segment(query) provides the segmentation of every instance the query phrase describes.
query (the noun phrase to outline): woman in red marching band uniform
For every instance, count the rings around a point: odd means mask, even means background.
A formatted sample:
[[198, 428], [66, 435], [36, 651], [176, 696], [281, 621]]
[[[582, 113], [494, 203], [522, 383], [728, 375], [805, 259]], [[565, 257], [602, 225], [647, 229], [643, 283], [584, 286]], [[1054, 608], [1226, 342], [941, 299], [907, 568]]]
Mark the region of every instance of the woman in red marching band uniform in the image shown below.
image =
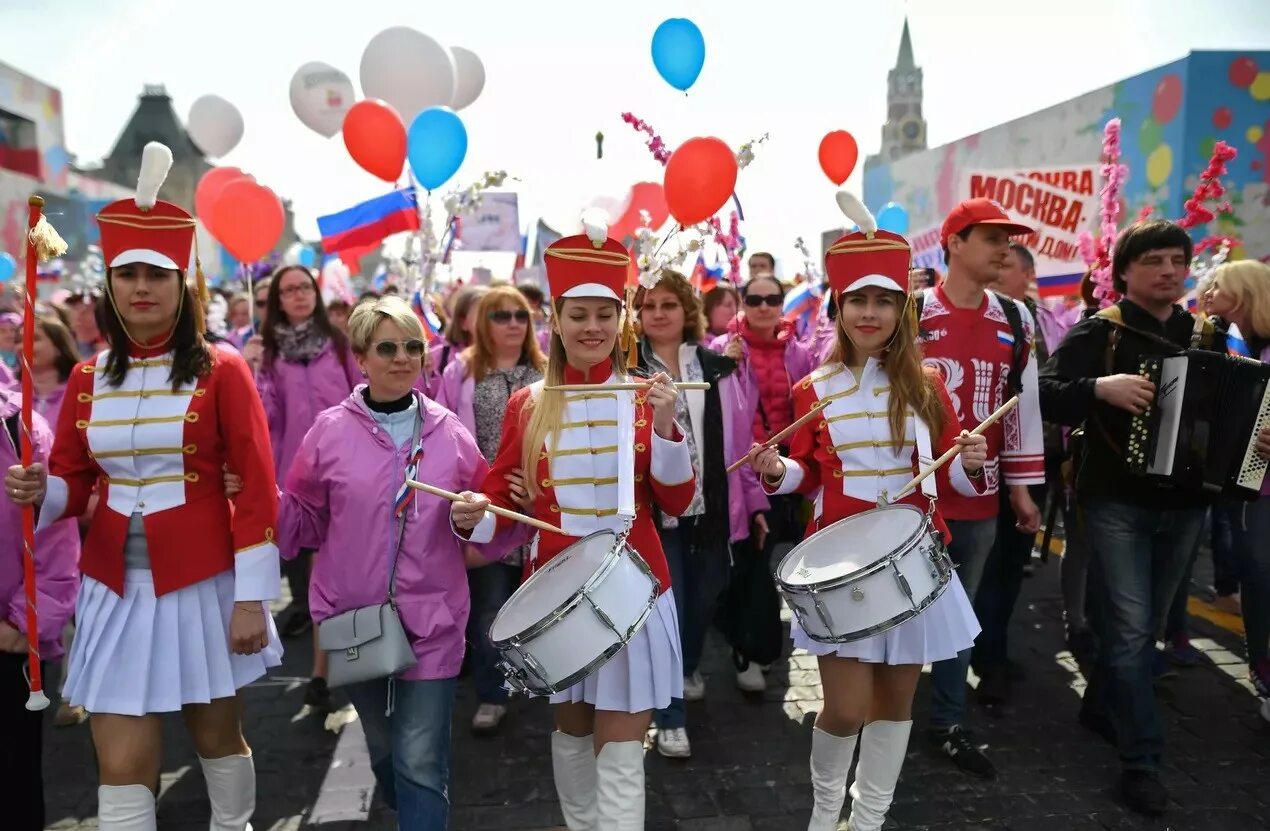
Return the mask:
[[[963, 449], [960, 457], [901, 501], [927, 510], [938, 491], [974, 495], [987, 452], [984, 438], [959, 431], [949, 397], [937, 375], [923, 370], [917, 344], [917, 323], [906, 292], [911, 251], [904, 237], [877, 229], [870, 214], [853, 198], [843, 194], [853, 207], [849, 215], [862, 229], [840, 238], [827, 252], [825, 265], [837, 310], [836, 344], [827, 362], [797, 384], [793, 392], [796, 418], [826, 400], [827, 407], [794, 434], [789, 458], [755, 444], [750, 461], [770, 494], [801, 493], [810, 496], [823, 487], [809, 533], [875, 507], [888, 492], [896, 495], [916, 472], [921, 458], [937, 456], [956, 443]], [[945, 592], [920, 615], [880, 635], [841, 645], [813, 642], [795, 622], [791, 628], [795, 646], [818, 656], [825, 701], [813, 732], [811, 772], [815, 801], [809, 831], [835, 829], [845, 798], [848, 773], [856, 746], [860, 746], [849, 826], [854, 831], [875, 831], [882, 827], [904, 759], [911, 725], [911, 704], [923, 663], [951, 657], [972, 645], [979, 628], [971, 606], [955, 575]], [[947, 527], [935, 510], [934, 523], [947, 539]]]
[[[281, 649], [265, 602], [279, 596], [279, 563], [274, 538], [277, 498], [266, 420], [248, 367], [236, 353], [210, 348], [204, 341], [200, 297], [206, 290], [199, 270], [197, 294], [184, 280], [195, 231], [195, 220], [181, 208], [155, 199], [173, 159], [168, 149], [153, 142], [145, 148], [136, 198], [111, 203], [98, 216], [105, 262], [108, 349], [78, 365], [71, 374], [48, 467], [10, 468], [4, 484], [17, 504], [40, 504], [39, 526], [84, 513], [95, 483], [101, 491], [81, 557], [82, 583], [76, 608], [77, 632], [71, 652], [65, 696], [92, 713], [91, 727], [99, 768], [99, 827], [104, 831], [152, 831], [156, 828], [154, 787], [161, 769], [161, 713], [181, 711], [198, 754], [208, 789], [212, 831], [244, 831], [255, 807], [255, 775], [251, 752], [242, 735], [239, 690], [280, 662]], [[223, 471], [227, 465], [245, 481], [236, 512], [224, 493]]]
[[[524, 504], [535, 514], [561, 526], [563, 534], [539, 533], [525, 568], [531, 572], [589, 533], [630, 528], [627, 544], [645, 559], [663, 589], [645, 626], [599, 671], [551, 699], [556, 708], [557, 731], [552, 736], [553, 772], [561, 806], [569, 829], [642, 829], [644, 813], [643, 741], [653, 712], [683, 694], [682, 655], [668, 568], [653, 519], [654, 506], [675, 517], [687, 509], [695, 493], [695, 479], [685, 435], [675, 421], [675, 391], [666, 375], [658, 373], [641, 392], [564, 392], [543, 390], [543, 381], [516, 392], [509, 403], [500, 450], [483, 486], [486, 491], [452, 507], [453, 524], [476, 542], [489, 541], [496, 527], [495, 517], [484, 510], [487, 501], [507, 508]], [[554, 305], [546, 385], [625, 382], [624, 349], [635, 346], [632, 322], [621, 301], [631, 259], [620, 242], [607, 238], [607, 229], [588, 224], [587, 234], [561, 239], [546, 249], [544, 260]], [[532, 471], [527, 494], [506, 479], [519, 470]]]

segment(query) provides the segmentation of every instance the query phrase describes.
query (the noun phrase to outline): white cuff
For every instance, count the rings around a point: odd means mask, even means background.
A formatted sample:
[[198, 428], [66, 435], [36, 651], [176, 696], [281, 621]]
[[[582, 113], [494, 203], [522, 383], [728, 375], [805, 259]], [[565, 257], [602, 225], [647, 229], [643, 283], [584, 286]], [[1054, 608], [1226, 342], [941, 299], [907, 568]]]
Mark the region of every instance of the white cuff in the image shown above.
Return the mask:
[[[950, 480], [954, 490], [960, 495], [966, 497], [975, 497], [984, 495], [984, 489], [986, 485], [986, 473], [981, 474], [977, 479], [971, 479], [961, 463], [960, 458], [954, 458], [950, 465]], [[976, 487], [975, 481], [980, 482], [980, 487]]]
[[235, 580], [235, 601], [268, 601], [277, 599], [281, 597], [280, 578], [280, 562], [278, 547], [270, 541], [236, 552], [234, 564]]
[[769, 495], [786, 495], [795, 493], [802, 482], [803, 476], [803, 469], [798, 463], [791, 459], [784, 457], [779, 458], [785, 469], [785, 473], [780, 483], [774, 491], [768, 488], [765, 477], [759, 480], [763, 483], [765, 493]]
[[49, 475], [47, 479], [46, 490], [44, 499], [40, 506], [36, 531], [44, 530], [62, 518], [66, 510], [69, 496], [67, 484], [63, 478], [57, 476]]
[[497, 519], [492, 512], [486, 511], [482, 518], [468, 536], [464, 537], [457, 527], [451, 521], [451, 527], [457, 537], [466, 542], [479, 545], [491, 542], [494, 538], [497, 527]]
[[[651, 464], [651, 474], [654, 480], [661, 484], [671, 486], [683, 484], [692, 481], [694, 474], [689, 447], [685, 437], [676, 442], [664, 439], [653, 430], [652, 437]], [[677, 431], [684, 437], [683, 430], [676, 425]]]

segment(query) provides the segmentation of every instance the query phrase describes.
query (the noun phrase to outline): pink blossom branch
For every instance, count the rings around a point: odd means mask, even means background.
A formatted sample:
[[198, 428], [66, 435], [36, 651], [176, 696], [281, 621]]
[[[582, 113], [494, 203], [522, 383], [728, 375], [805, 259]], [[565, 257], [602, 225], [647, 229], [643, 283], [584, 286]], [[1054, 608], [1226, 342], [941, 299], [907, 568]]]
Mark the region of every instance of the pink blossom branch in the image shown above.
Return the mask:
[[667, 148], [664, 142], [651, 125], [629, 112], [621, 113], [622, 120], [638, 131], [645, 133], [650, 137], [646, 144], [655, 159], [664, 166], [668, 163], [671, 153]]
[[[1185, 202], [1186, 215], [1177, 223], [1187, 229], [1211, 223], [1216, 217], [1216, 213], [1205, 204], [1221, 199], [1227, 191], [1220, 180], [1228, 172], [1226, 164], [1237, 156], [1237, 150], [1222, 140], [1215, 144], [1213, 152], [1205, 171], [1201, 174], [1199, 182], [1191, 198]], [[1215, 204], [1213, 208], [1218, 212], [1229, 212], [1231, 208], [1229, 202]]]
[[1128, 167], [1121, 162], [1121, 122], [1119, 118], [1110, 119], [1104, 128], [1103, 159], [1100, 171], [1104, 181], [1100, 191], [1100, 234], [1092, 261], [1091, 280], [1094, 285], [1094, 295], [1099, 299], [1102, 308], [1118, 302], [1119, 294], [1114, 288], [1112, 278], [1112, 257], [1121, 215], [1121, 192], [1128, 175]]

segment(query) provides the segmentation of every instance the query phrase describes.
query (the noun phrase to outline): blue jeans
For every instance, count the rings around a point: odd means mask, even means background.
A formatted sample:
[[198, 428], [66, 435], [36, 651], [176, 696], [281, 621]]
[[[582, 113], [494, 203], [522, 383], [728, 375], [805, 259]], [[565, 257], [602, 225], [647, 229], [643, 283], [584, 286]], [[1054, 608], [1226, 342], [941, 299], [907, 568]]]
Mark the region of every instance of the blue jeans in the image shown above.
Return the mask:
[[[948, 553], [958, 568], [956, 572], [969, 599], [973, 603], [982, 577], [985, 565], [993, 549], [997, 532], [997, 518], [968, 521], [948, 520], [947, 524], [952, 538]], [[932, 666], [932, 701], [929, 724], [933, 729], [944, 729], [961, 724], [964, 719], [966, 702], [966, 680], [972, 649], [965, 649], [957, 657], [935, 662]]]
[[1242, 586], [1241, 601], [1250, 664], [1254, 665], [1270, 657], [1270, 496], [1262, 496], [1255, 501], [1244, 506], [1241, 521], [1234, 526], [1235, 553], [1238, 560]]
[[471, 664], [478, 703], [504, 704], [508, 697], [503, 673], [497, 668], [498, 655], [489, 638], [489, 631], [497, 614], [519, 585], [522, 571], [520, 567], [498, 562], [467, 571], [470, 595], [470, 613], [467, 635], [471, 650]]
[[[689, 677], [698, 669], [704, 648], [708, 625], [717, 598], [726, 580], [727, 556], [726, 542], [722, 548], [695, 546], [697, 517], [680, 518], [678, 527], [658, 530], [669, 568], [680, 632], [684, 676]], [[669, 707], [655, 712], [655, 723], [660, 729], [686, 728], [686, 717], [683, 698], [673, 698]]]
[[448, 820], [448, 792], [451, 718], [456, 678], [434, 680], [395, 681], [393, 715], [385, 716], [388, 699], [388, 679], [381, 679], [348, 686], [346, 690], [363, 726], [373, 770], [385, 803], [397, 813], [398, 827], [404, 831], [445, 831]]
[[1097, 623], [1101, 645], [1098, 661], [1090, 676], [1082, 707], [1088, 715], [1109, 717], [1116, 728], [1122, 765], [1127, 769], [1157, 770], [1165, 744], [1158, 718], [1152, 678], [1155, 639], [1161, 634], [1165, 617], [1190, 560], [1203, 527], [1205, 510], [1153, 510], [1119, 503], [1093, 502], [1084, 505], [1087, 539], [1092, 548], [1098, 577], [1090, 586], [1100, 593]]

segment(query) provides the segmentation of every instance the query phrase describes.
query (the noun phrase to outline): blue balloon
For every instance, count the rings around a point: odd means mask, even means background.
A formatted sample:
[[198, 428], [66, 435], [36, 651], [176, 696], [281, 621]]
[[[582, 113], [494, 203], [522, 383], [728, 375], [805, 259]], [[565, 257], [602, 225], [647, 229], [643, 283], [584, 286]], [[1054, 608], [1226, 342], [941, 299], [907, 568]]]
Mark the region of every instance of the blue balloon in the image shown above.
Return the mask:
[[0, 252], [0, 283], [6, 282], [16, 273], [17, 267], [16, 262], [12, 256], [6, 252]]
[[909, 217], [905, 208], [893, 202], [888, 202], [878, 213], [876, 217], [878, 228], [902, 235], [907, 233], [909, 228]]
[[298, 253], [299, 264], [307, 268], [311, 268], [315, 266], [316, 262], [316, 255], [313, 249], [308, 246], [303, 246]]
[[457, 172], [465, 157], [468, 143], [467, 133], [461, 118], [449, 108], [436, 106], [423, 110], [411, 124], [408, 132], [407, 155], [417, 183], [428, 190], [436, 189], [447, 181]]
[[696, 81], [703, 67], [705, 59], [705, 42], [700, 29], [690, 19], [674, 18], [665, 21], [658, 27], [653, 35], [651, 49], [653, 62], [659, 74], [672, 86], [682, 91], [688, 90]]

